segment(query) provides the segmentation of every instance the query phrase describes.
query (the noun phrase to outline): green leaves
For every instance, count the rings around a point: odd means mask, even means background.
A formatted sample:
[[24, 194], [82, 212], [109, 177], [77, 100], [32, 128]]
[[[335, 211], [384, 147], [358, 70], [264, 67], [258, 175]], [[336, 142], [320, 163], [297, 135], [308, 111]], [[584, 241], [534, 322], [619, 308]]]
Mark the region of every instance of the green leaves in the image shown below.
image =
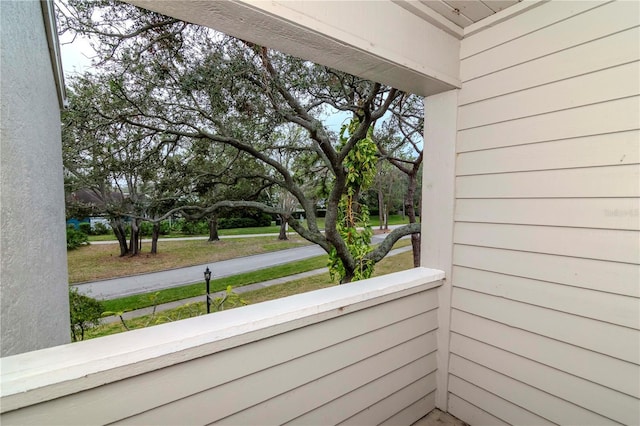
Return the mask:
[[[369, 217], [369, 212], [367, 207], [358, 203], [357, 196], [371, 186], [376, 175], [377, 149], [372, 139], [372, 129], [369, 129], [365, 138], [356, 142], [346, 156], [343, 164], [346, 171], [346, 183], [345, 194], [341, 197], [338, 207], [338, 218], [336, 229], [345, 243], [355, 263], [352, 271], [346, 268], [335, 247], [329, 253], [329, 268], [332, 279], [339, 278], [340, 282], [370, 278], [373, 272], [375, 263], [366, 257], [372, 250], [370, 245], [372, 234]], [[342, 127], [340, 137], [342, 149], [346, 146], [359, 124], [358, 119], [353, 119], [347, 124]]]

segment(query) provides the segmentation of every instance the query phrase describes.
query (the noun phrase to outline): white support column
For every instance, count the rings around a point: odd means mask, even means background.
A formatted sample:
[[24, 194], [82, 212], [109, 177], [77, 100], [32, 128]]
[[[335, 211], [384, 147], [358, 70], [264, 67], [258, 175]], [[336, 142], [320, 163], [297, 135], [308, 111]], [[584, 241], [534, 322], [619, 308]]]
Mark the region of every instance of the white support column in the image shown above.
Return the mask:
[[422, 225], [421, 250], [421, 266], [445, 271], [446, 278], [443, 285], [439, 288], [439, 297], [437, 343], [437, 362], [438, 368], [437, 377], [436, 406], [445, 412], [448, 408], [448, 380], [451, 300], [452, 285], [451, 281], [452, 267], [454, 213], [455, 193], [455, 172], [458, 90], [453, 90], [425, 98], [425, 120], [423, 182], [421, 221]]

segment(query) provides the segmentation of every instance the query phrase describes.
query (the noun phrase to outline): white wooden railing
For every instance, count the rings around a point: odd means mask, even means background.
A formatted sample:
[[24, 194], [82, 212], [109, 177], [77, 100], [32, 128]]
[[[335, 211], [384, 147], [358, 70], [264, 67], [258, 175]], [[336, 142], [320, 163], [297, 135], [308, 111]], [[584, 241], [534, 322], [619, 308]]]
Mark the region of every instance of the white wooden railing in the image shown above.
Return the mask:
[[436, 372], [437, 288], [441, 285], [444, 274], [436, 270], [418, 268], [368, 280], [307, 293], [213, 314], [92, 340], [11, 356], [1, 360], [0, 419], [1, 424], [103, 424], [117, 422], [137, 424], [282, 423], [328, 424], [342, 422], [368, 424], [385, 422], [410, 424], [432, 410], [435, 404]]

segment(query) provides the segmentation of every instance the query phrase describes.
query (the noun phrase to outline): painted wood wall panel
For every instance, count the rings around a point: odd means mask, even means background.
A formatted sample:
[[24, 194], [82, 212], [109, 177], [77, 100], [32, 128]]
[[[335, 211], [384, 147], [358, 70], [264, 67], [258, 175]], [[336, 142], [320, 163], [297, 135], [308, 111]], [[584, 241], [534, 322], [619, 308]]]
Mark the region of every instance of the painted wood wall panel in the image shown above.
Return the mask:
[[480, 54], [462, 60], [460, 72], [463, 83], [472, 79], [476, 78], [581, 44], [605, 37], [611, 34], [635, 27], [639, 24], [640, 8], [638, 2], [619, 1], [609, 3], [547, 26], [541, 26], [526, 35], [510, 40]]
[[[458, 418], [471, 425], [478, 426], [505, 426], [509, 424], [483, 410], [477, 406], [472, 404], [461, 398], [457, 394], [452, 392], [449, 396], [449, 403], [450, 411], [455, 413]], [[492, 395], [488, 393], [483, 393], [483, 396], [491, 397]], [[454, 379], [452, 376], [452, 382]]]
[[[291, 361], [285, 364], [281, 364], [212, 389], [173, 402], [124, 420], [121, 424], [155, 425], [165, 425], [180, 424], [183, 413], [189, 412], [193, 423], [206, 424], [239, 412], [289, 390], [293, 389], [354, 364], [363, 363], [363, 370], [369, 374], [369, 381], [387, 373], [393, 365], [402, 365], [430, 353], [433, 349], [428, 346], [429, 336], [423, 334], [411, 339], [419, 330], [424, 319], [415, 319], [413, 330], [404, 327], [397, 329], [385, 329], [345, 342]], [[198, 411], [199, 407], [207, 406], [216, 403], [216, 410], [208, 411]], [[391, 348], [381, 352], [381, 342], [384, 342], [382, 348]], [[291, 420], [283, 417], [279, 422]]]
[[[490, 412], [499, 419], [506, 424], [518, 425], [553, 425], [554, 423], [527, 410], [509, 401], [491, 393], [457, 376], [452, 376], [450, 390], [452, 397], [455, 396], [477, 407], [481, 407]], [[475, 426], [477, 423], [471, 423]], [[483, 423], [486, 424], [494, 424], [492, 423]]]
[[458, 132], [457, 152], [463, 152], [540, 142], [561, 140], [571, 138], [627, 131], [640, 129], [640, 97], [630, 97], [622, 99], [539, 115], [490, 125], [466, 130]]
[[546, 419], [547, 421], [559, 424], [573, 424], [599, 426], [620, 424], [605, 417], [577, 406], [571, 403], [504, 375], [456, 355], [452, 353], [450, 372], [455, 376], [474, 384], [482, 383], [479, 387], [485, 392], [489, 392], [516, 405], [527, 409]]
[[[410, 424], [414, 422], [435, 408], [435, 391], [424, 396], [424, 391], [435, 387], [435, 373], [430, 374], [415, 381], [399, 391], [391, 394], [383, 400], [379, 401], [376, 405], [366, 409], [338, 424], [347, 425], [360, 425], [379, 424], [399, 416], [408, 416], [412, 418], [405, 422], [396, 424]], [[381, 421], [380, 418], [387, 417], [392, 411], [394, 415]], [[403, 413], [404, 409], [398, 410], [398, 407], [405, 407], [409, 411]]]
[[593, 1], [574, 2], [552, 1], [543, 3], [523, 13], [492, 27], [483, 30], [465, 39], [461, 46], [460, 58], [463, 59], [486, 51], [494, 47], [537, 31], [542, 28], [552, 25], [583, 12], [602, 6], [611, 0], [595, 0]]
[[578, 2], [546, 1], [492, 26], [474, 28], [462, 42], [457, 145], [455, 213], [451, 311], [450, 408], [453, 415], [472, 416], [488, 424], [489, 415], [511, 424], [540, 424], [546, 421], [561, 424], [637, 424], [640, 420], [640, 250], [640, 66], [640, 2]]
[[635, 398], [640, 398], [640, 382], [628, 379], [632, 377], [640, 377], [640, 365], [624, 361], [535, 333], [527, 332], [517, 328], [458, 310], [452, 310], [452, 331], [456, 334], [466, 336], [539, 363], [615, 390]]
[[466, 82], [464, 89], [460, 94], [460, 105], [463, 105], [535, 87], [629, 63], [640, 59], [640, 28], [636, 27], [621, 32], [612, 34], [592, 42], [575, 46], [548, 56], [544, 56], [533, 61], [521, 64]]
[[640, 264], [640, 246], [637, 232], [631, 231], [598, 229], [496, 224], [457, 222], [454, 231], [454, 243], [459, 244], [472, 245], [575, 257]]
[[465, 105], [460, 107], [458, 125], [460, 130], [537, 115], [633, 96], [640, 94], [640, 67], [637, 61], [596, 72], [586, 74], [537, 87], [512, 93]]
[[[389, 339], [378, 340], [378, 349], [371, 348], [375, 353], [389, 349], [392, 341], [401, 342], [395, 336], [403, 335], [410, 340], [419, 335], [420, 348], [415, 353], [426, 350], [430, 352], [436, 349], [435, 330], [437, 326], [437, 295], [435, 290], [416, 294], [326, 321], [196, 359], [85, 391], [32, 406], [25, 409], [2, 414], [2, 424], [97, 424], [116, 422], [122, 419], [134, 420], [137, 413], [164, 407], [176, 400], [182, 400], [236, 383], [271, 374], [273, 365], [285, 371], [288, 362], [298, 363], [309, 355], [313, 358], [328, 356], [323, 350], [327, 347], [343, 350], [351, 344], [358, 345], [369, 340], [366, 336], [371, 332], [380, 336], [389, 333]], [[207, 411], [208, 416], [225, 415], [226, 408]], [[244, 398], [235, 398], [229, 403], [229, 407], [242, 406]], [[83, 407], [85, 414], [79, 418], [69, 407]], [[268, 382], [257, 383], [255, 392], [264, 391]], [[157, 422], [181, 422], [174, 417], [167, 417]], [[331, 365], [324, 363], [325, 372], [331, 374]], [[351, 348], [351, 357], [358, 352]], [[243, 395], [244, 390], [240, 389], [237, 395]], [[393, 366], [394, 361], [389, 361], [389, 367]], [[317, 368], [315, 373], [322, 374]]]
[[381, 423], [380, 426], [410, 425], [414, 423], [425, 415], [425, 413], [429, 413], [435, 406], [435, 394], [433, 393], [421, 398], [391, 417]]
[[574, 138], [549, 142], [528, 144], [468, 152], [458, 153], [457, 170], [457, 176], [481, 174], [573, 168], [633, 164], [640, 164], [640, 130], [629, 131]]
[[640, 420], [640, 412], [636, 411], [637, 405], [637, 399], [608, 388], [569, 374], [560, 372], [549, 367], [511, 353], [493, 347], [473, 339], [454, 334], [451, 340], [451, 351], [468, 360], [555, 396], [578, 406], [584, 409], [597, 412], [609, 419], [624, 424], [638, 424]]
[[477, 246], [455, 245], [454, 250], [455, 265], [494, 272], [520, 277], [528, 278], [588, 289], [640, 298], [640, 269], [637, 265], [560, 256]]
[[624, 296], [551, 283], [462, 267], [455, 267], [453, 276], [457, 287], [511, 300], [517, 301], [603, 321], [622, 326], [640, 330], [640, 298]]
[[472, 222], [514, 224], [589, 228], [628, 230], [640, 231], [640, 204], [637, 198], [589, 198], [569, 199], [556, 198], [552, 199], [457, 199], [456, 204], [455, 217], [458, 222]]
[[573, 315], [524, 303], [507, 300], [488, 295], [454, 287], [452, 305], [456, 309], [494, 321], [564, 342], [632, 363], [637, 364], [640, 357], [640, 343], [637, 330], [622, 327], [588, 318]]
[[456, 180], [456, 194], [458, 198], [565, 198], [576, 197], [580, 198], [615, 197], [640, 197], [640, 165], [625, 165], [619, 166], [567, 169], [544, 171], [521, 172], [466, 176], [459, 176]]
[[[430, 354], [410, 363], [359, 388], [354, 390], [348, 398], [339, 397], [292, 420], [290, 424], [311, 425], [319, 425], [338, 424], [363, 411], [376, 410], [375, 406], [390, 395], [402, 391], [407, 388], [406, 393], [417, 395], [427, 395], [435, 391], [435, 386], [432, 379], [425, 378], [436, 370], [436, 361], [435, 352]], [[383, 406], [376, 409], [382, 412], [387, 409]], [[372, 418], [380, 418], [379, 413]], [[292, 400], [288, 400], [289, 405]]]

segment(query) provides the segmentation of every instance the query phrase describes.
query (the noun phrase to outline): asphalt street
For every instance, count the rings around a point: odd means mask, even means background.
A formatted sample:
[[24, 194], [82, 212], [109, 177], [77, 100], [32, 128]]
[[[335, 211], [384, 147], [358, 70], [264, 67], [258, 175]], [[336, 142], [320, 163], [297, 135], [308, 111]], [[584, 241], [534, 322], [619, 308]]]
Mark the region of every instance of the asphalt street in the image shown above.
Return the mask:
[[[201, 282], [204, 280], [203, 273], [208, 266], [212, 272], [212, 278], [220, 278], [258, 270], [301, 260], [324, 254], [324, 250], [318, 246], [314, 245], [237, 258], [182, 268], [92, 282], [75, 285], [79, 293], [101, 300], [107, 300], [136, 294], [147, 293], [163, 289]], [[386, 235], [377, 235], [372, 238], [374, 243], [380, 242]]]

